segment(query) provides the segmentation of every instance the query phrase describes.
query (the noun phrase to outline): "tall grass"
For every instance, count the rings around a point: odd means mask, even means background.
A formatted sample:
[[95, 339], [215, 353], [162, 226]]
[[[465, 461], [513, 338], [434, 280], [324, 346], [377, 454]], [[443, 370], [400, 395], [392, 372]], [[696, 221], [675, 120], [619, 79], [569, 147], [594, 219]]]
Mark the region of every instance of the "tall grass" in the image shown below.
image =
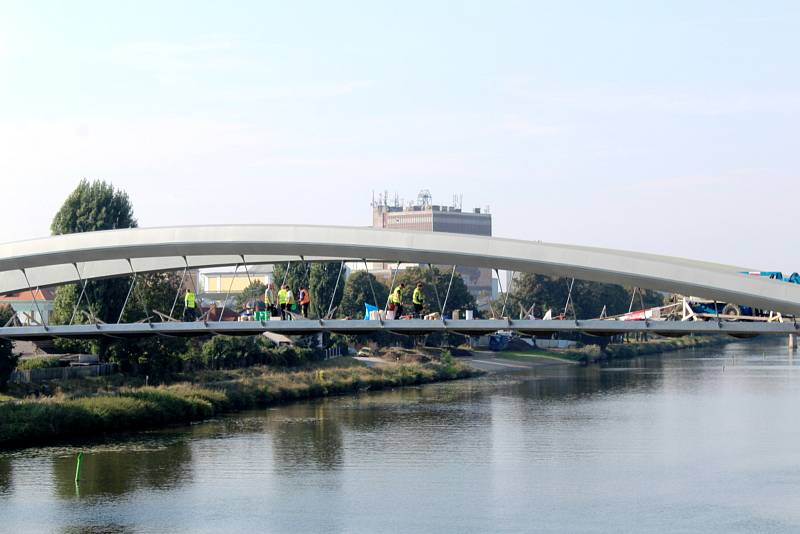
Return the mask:
[[209, 385], [186, 383], [155, 387], [121, 388], [117, 392], [77, 397], [65, 396], [0, 402], [0, 448], [20, 447], [45, 444], [62, 439], [84, 437], [111, 432], [138, 430], [205, 419], [221, 413], [294, 400], [343, 394], [473, 376], [478, 372], [458, 362], [449, 361], [442, 363], [388, 365], [377, 368], [356, 367], [330, 368], [293, 372], [273, 372], [266, 368], [252, 370], [242, 377]]

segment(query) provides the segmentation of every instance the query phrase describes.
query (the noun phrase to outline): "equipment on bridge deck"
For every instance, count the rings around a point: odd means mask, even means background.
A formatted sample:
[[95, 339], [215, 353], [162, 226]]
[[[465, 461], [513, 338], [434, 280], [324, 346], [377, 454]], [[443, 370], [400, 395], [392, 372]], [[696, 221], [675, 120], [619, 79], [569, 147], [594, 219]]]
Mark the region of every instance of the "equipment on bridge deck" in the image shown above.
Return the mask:
[[795, 272], [785, 278], [784, 277], [782, 272], [774, 271], [745, 271], [740, 274], [744, 274], [752, 276], [756, 276], [767, 277], [770, 279], [796, 284], [800, 284], [800, 273]]

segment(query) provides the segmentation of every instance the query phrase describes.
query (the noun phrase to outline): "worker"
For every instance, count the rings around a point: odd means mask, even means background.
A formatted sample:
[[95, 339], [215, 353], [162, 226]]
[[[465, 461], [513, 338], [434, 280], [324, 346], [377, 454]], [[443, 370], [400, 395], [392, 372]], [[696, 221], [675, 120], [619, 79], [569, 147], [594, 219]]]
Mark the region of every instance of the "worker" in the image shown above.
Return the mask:
[[390, 302], [394, 304], [395, 312], [395, 317], [400, 318], [403, 313], [403, 291], [405, 287], [405, 283], [401, 283], [391, 292]]
[[301, 286], [298, 297], [302, 315], [306, 318], [308, 317], [308, 313], [310, 301], [310, 297], [309, 292], [304, 286]]
[[282, 285], [280, 289], [277, 294], [278, 302], [280, 310], [281, 318], [286, 320], [286, 312], [288, 301], [288, 294], [286, 285]]
[[196, 308], [197, 304], [196, 299], [196, 295], [191, 289], [187, 288], [186, 290], [184, 302], [184, 320], [188, 322], [192, 322], [196, 320]]
[[287, 284], [286, 287], [287, 303], [286, 308], [287, 312], [296, 312], [296, 302], [294, 294], [291, 289]]
[[278, 306], [277, 293], [275, 289], [274, 283], [270, 282], [265, 290], [264, 297], [264, 301], [271, 315], [278, 315]]
[[416, 317], [421, 318], [424, 302], [424, 295], [422, 290], [423, 286], [423, 282], [418, 282], [413, 292], [412, 297], [412, 301], [414, 309], [414, 313]]

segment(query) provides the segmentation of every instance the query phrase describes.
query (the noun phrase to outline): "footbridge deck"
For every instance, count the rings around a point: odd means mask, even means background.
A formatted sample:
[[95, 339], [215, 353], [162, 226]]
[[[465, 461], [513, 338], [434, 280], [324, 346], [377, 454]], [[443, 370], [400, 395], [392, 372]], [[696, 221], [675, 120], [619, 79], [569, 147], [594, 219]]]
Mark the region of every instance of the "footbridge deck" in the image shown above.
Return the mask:
[[413, 320], [315, 320], [220, 322], [174, 322], [46, 326], [21, 326], [0, 328], [0, 338], [19, 340], [37, 340], [57, 338], [139, 337], [156, 335], [169, 336], [250, 335], [272, 332], [287, 335], [300, 335], [324, 332], [354, 335], [384, 331], [407, 335], [421, 335], [439, 332], [477, 336], [503, 330], [509, 330], [529, 335], [549, 336], [555, 333], [582, 332], [590, 335], [605, 336], [628, 333], [650, 333], [666, 336], [678, 336], [690, 334], [725, 334], [745, 337], [763, 334], [797, 334], [800, 326], [794, 322], [751, 323], [722, 321], [693, 322], [673, 321], [618, 321], [593, 319], [593, 320], [449, 320], [441, 321]]

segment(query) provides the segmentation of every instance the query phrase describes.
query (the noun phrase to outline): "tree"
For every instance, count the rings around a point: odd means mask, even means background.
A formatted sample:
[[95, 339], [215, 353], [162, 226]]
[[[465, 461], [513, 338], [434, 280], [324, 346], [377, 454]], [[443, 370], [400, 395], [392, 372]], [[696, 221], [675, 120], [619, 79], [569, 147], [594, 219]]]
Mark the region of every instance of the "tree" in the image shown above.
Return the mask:
[[[440, 306], [447, 306], [443, 313], [451, 315], [453, 310], [475, 309], [475, 299], [466, 286], [461, 275], [456, 271], [452, 279], [452, 285], [450, 285], [451, 271], [443, 272], [436, 266], [431, 268], [423, 267], [410, 267], [398, 272], [395, 282], [395, 286], [405, 282], [404, 302], [407, 309], [411, 309], [412, 296], [414, 288], [418, 282], [423, 282], [424, 301], [430, 311], [441, 311]], [[448, 287], [451, 288], [448, 296]]]
[[[300, 287], [305, 287], [309, 290], [311, 300], [310, 313], [312, 317], [326, 313], [331, 300], [341, 264], [340, 262], [318, 262], [312, 263], [294, 262], [289, 265], [287, 272], [287, 266], [282, 264], [276, 264], [273, 271], [273, 275], [277, 289], [284, 281], [290, 287], [297, 300]], [[340, 280], [334, 301], [334, 307], [340, 302], [343, 289], [343, 280]]]
[[300, 286], [308, 284], [308, 280], [306, 272], [306, 265], [301, 262], [293, 262], [287, 265], [281, 264], [275, 264], [273, 268], [273, 277], [277, 291], [284, 284], [288, 285], [292, 290], [296, 298]]
[[[0, 339], [0, 390], [5, 390], [11, 373], [17, 366], [18, 356], [13, 353], [13, 346], [10, 340]], [[11, 318], [14, 312], [9, 306], [0, 306], [0, 325], [5, 325]]]
[[[535, 313], [540, 317], [550, 308], [556, 316], [564, 311], [572, 280], [568, 278], [551, 277], [529, 273], [522, 273], [515, 280], [508, 297], [505, 314], [511, 316], [519, 315], [521, 307], [527, 310], [535, 304]], [[608, 316], [628, 312], [633, 291], [620, 285], [576, 280], [572, 288], [571, 306], [567, 311], [568, 316], [572, 316], [573, 306], [576, 317], [582, 319], [599, 317], [605, 305]], [[652, 291], [642, 291], [642, 300], [637, 293], [632, 309], [640, 309], [643, 300], [645, 307], [661, 305], [663, 299], [660, 294]], [[494, 304], [495, 311], [499, 314], [506, 296], [501, 295]]]
[[[381, 308], [384, 306], [388, 298], [388, 288], [382, 283], [372, 274], [366, 271], [357, 271], [350, 274], [345, 283], [341, 300], [338, 311], [338, 315], [342, 317], [363, 318], [365, 311], [365, 303], [369, 303]], [[375, 297], [373, 297], [373, 288], [375, 293]]]
[[249, 301], [256, 300], [263, 300], [267, 286], [260, 280], [253, 280], [242, 292], [237, 298], [237, 305], [241, 307], [245, 306]]
[[[122, 191], [103, 181], [90, 182], [84, 179], [68, 197], [53, 219], [51, 229], [53, 235], [137, 227], [137, 222], [133, 215], [133, 210], [128, 195]], [[76, 323], [86, 323], [90, 320], [81, 313], [72, 313], [80, 297], [80, 309], [85, 309], [91, 315], [104, 322], [116, 322], [128, 292], [129, 282], [124, 279], [106, 279], [86, 282], [85, 292], [77, 285], [68, 285], [60, 287], [57, 291], [54, 303], [53, 322], [65, 324], [72, 320]], [[108, 340], [103, 339], [93, 343], [58, 340], [58, 345], [63, 348], [75, 350], [89, 350], [104, 355], [108, 346]]]
[[[54, 235], [123, 228], [132, 228], [138, 226], [127, 194], [102, 181], [89, 182], [82, 179], [77, 188], [69, 195], [51, 222], [51, 230]], [[103, 322], [116, 322], [119, 313], [128, 291], [128, 283], [123, 279], [110, 279], [89, 281], [80, 305]], [[67, 285], [58, 289], [55, 297], [53, 318], [55, 322], [67, 323], [72, 319], [74, 308], [82, 289], [75, 285]], [[74, 322], [80, 323], [88, 320], [81, 314], [76, 314]]]
[[103, 181], [97, 181], [89, 182], [83, 178], [78, 186], [67, 198], [62, 206], [56, 214], [51, 224], [51, 231], [53, 235], [59, 235], [75, 233], [137, 227], [137, 222], [134, 218], [132, 207], [128, 195], [124, 192]]
[[319, 262], [313, 264], [310, 269], [309, 282], [308, 288], [310, 292], [311, 301], [311, 313], [325, 316], [329, 307], [334, 308], [340, 304], [342, 298], [344, 286], [344, 272], [341, 262]]

